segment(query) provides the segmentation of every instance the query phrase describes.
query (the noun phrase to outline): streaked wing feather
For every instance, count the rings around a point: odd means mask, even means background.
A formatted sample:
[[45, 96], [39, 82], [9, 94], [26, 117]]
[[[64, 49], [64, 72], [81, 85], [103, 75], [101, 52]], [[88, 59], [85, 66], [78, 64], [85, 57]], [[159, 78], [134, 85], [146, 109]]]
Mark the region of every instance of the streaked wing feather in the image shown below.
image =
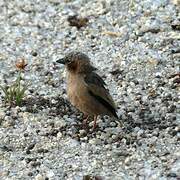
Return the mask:
[[102, 78], [97, 74], [94, 72], [92, 72], [88, 74], [85, 76], [85, 82], [88, 84], [93, 84], [98, 85], [105, 88], [106, 84]]
[[90, 90], [89, 89], [89, 94], [94, 97], [94, 98], [104, 106], [114, 115], [114, 117], [118, 118], [117, 113], [116, 115], [116, 110], [110, 103], [105, 100], [103, 100], [105, 99], [95, 94]]
[[100, 76], [94, 72], [91, 73], [86, 75], [85, 80], [85, 84], [86, 82], [90, 95], [93, 96], [98, 101], [102, 104], [116, 117], [117, 117], [116, 112], [116, 107], [114, 102], [109, 92], [105, 87], [106, 84]]

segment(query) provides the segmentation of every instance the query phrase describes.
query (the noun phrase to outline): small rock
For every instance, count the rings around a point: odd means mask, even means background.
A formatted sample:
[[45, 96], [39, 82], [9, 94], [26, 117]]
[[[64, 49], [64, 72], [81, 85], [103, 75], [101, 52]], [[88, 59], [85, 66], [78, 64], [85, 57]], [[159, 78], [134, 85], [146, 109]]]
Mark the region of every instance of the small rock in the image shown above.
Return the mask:
[[44, 176], [43, 176], [40, 174], [39, 174], [35, 176], [35, 180], [44, 180]]
[[79, 130], [79, 136], [81, 137], [85, 135], [86, 133], [87, 132], [83, 129], [81, 130]]
[[99, 139], [92, 138], [94, 139], [90, 139], [89, 142], [90, 144], [95, 145], [101, 144], [101, 140]]
[[78, 17], [78, 15], [72, 15], [74, 16], [69, 16], [68, 19], [67, 19], [70, 25], [71, 26], [75, 26], [79, 29], [84, 26], [86, 26], [87, 22], [88, 22], [88, 18], [82, 17]]

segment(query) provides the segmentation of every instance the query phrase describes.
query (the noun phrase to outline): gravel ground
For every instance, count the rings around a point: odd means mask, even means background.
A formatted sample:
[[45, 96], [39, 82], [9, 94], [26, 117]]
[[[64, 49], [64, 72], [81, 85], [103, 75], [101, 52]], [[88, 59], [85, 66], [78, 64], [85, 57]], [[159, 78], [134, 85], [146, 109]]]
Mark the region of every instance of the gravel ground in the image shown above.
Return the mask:
[[[74, 180], [89, 179], [84, 175], [102, 176], [98, 179], [119, 180], [128, 180], [135, 179], [146, 180], [167, 179], [174, 180], [180, 178], [180, 139], [179, 88], [180, 77], [179, 73], [180, 45], [180, 17], [179, 10], [180, 4], [179, 0], [75, 0], [7, 0], [0, 0], [0, 85], [10, 84], [17, 77], [17, 71], [14, 64], [17, 59], [24, 58], [28, 64], [24, 73], [22, 82], [29, 82], [30, 86], [26, 92], [26, 96], [21, 107], [11, 107], [4, 103], [4, 93], [0, 93], [0, 180], [30, 179], [41, 180]], [[99, 118], [98, 122], [99, 128], [94, 132], [84, 130], [82, 126], [82, 114], [69, 104], [67, 99], [64, 67], [55, 63], [57, 59], [63, 57], [65, 53], [75, 49], [86, 53], [91, 59], [93, 64], [98, 68], [101, 75], [108, 85], [111, 93], [117, 104], [118, 108], [119, 121], [115, 121], [106, 117]], [[76, 16], [89, 19], [80, 28], [68, 22], [68, 17]], [[93, 126], [90, 122], [89, 129]]]

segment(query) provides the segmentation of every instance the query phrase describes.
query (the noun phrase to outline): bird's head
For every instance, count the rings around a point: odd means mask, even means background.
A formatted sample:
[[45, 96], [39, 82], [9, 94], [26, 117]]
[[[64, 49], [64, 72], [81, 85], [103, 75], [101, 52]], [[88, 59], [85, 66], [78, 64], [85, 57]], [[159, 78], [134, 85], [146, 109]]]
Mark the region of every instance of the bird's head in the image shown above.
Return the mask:
[[86, 54], [79, 52], [71, 52], [69, 53], [63, 58], [56, 61], [58, 63], [64, 64], [67, 68], [67, 70], [73, 73], [83, 73], [90, 72], [95, 70], [97, 69], [90, 64], [90, 60], [88, 56]]

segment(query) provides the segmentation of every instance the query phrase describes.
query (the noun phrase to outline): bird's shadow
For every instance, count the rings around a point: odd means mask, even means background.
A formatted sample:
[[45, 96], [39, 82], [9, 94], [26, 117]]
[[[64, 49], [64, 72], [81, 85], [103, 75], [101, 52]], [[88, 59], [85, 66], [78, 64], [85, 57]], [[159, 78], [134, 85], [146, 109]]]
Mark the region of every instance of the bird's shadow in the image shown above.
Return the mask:
[[[154, 131], [153, 130], [158, 128], [160, 130], [166, 129], [168, 127], [176, 127], [175, 118], [170, 121], [162, 118], [157, 121], [154, 120], [153, 116], [151, 116], [151, 119], [143, 116], [142, 115], [138, 117], [140, 121], [135, 121], [131, 116], [127, 116], [124, 120], [121, 116], [120, 118], [115, 120], [110, 118], [108, 123], [104, 123], [107, 125], [103, 127], [99, 124], [97, 124], [97, 128], [96, 129], [92, 129], [91, 123], [87, 123], [86, 127], [85, 125], [84, 127], [83, 120], [83, 114], [76, 109], [71, 105], [69, 101], [61, 97], [52, 97], [48, 99], [42, 98], [44, 97], [38, 96], [40, 97], [32, 97], [25, 100], [24, 100], [22, 105], [27, 107], [26, 108], [26, 112], [27, 111], [31, 113], [38, 113], [44, 109], [48, 108], [50, 110], [49, 111], [47, 115], [53, 117], [60, 117], [60, 120], [65, 115], [71, 117], [72, 117], [73, 121], [72, 122], [68, 122], [64, 127], [54, 129], [52, 131], [57, 133], [53, 133], [53, 137], [55, 134], [56, 136], [59, 131], [62, 132], [63, 136], [70, 136], [80, 141], [84, 137], [88, 136], [87, 141], [92, 138], [93, 138], [102, 133], [106, 133], [106, 129], [110, 128], [121, 128], [121, 132], [120, 139], [121, 139], [126, 136], [129, 135], [134, 132], [135, 128], [137, 129], [138, 128], [142, 130], [147, 130], [150, 132]], [[101, 120], [103, 123], [107, 121], [107, 117], [102, 117], [101, 115]], [[113, 127], [111, 125], [111, 121], [115, 122]], [[120, 127], [118, 127], [120, 122], [123, 125]]]

